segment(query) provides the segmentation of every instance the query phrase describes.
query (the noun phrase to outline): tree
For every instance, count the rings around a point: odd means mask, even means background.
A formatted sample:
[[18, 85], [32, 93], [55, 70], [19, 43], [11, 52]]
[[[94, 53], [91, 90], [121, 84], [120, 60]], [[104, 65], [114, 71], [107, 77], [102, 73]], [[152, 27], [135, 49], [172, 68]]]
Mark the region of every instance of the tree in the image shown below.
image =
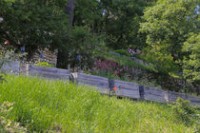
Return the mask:
[[37, 0], [35, 1], [29, 0], [23, 1], [19, 1], [11, 0], [13, 1], [2, 0], [0, 5], [2, 10], [1, 10], [0, 14], [5, 20], [1, 23], [0, 32], [0, 40], [10, 40], [11, 44], [17, 47], [26, 46], [26, 51], [29, 53], [33, 51], [39, 47], [45, 47], [50, 46], [51, 48], [55, 48], [62, 47], [66, 40], [67, 36], [67, 28], [68, 30], [67, 23], [67, 18], [65, 13], [63, 9], [64, 0], [60, 0], [56, 1], [48, 0], [41, 1]]
[[101, 0], [102, 5], [104, 9], [104, 20], [105, 26], [104, 30], [106, 34], [107, 38], [106, 37], [106, 42], [109, 47], [115, 49], [122, 49], [130, 47], [137, 48], [143, 48], [145, 45], [145, 38], [139, 33], [138, 32], [139, 28], [139, 24], [141, 21], [141, 16], [143, 16], [143, 12], [145, 8], [145, 7], [149, 6], [151, 2], [144, 1], [138, 0], [131, 1], [129, 0]]
[[[199, 0], [198, 1], [172, 0], [165, 1], [163, 0], [158, 0], [155, 5], [147, 8], [144, 13], [143, 20], [144, 20], [140, 25], [140, 32], [146, 35], [146, 39], [147, 47], [143, 51], [143, 58], [147, 61], [153, 64], [156, 70], [157, 70], [156, 74], [158, 77], [157, 79], [163, 88], [169, 89], [169, 85], [166, 84], [166, 80], [171, 77], [177, 77], [183, 80], [184, 79], [183, 70], [183, 58], [184, 54], [182, 48], [190, 33], [196, 33], [200, 32], [199, 25], [200, 27], [199, 16], [197, 9], [200, 2]], [[184, 85], [181, 86], [184, 87]]]
[[153, 63], [159, 72], [166, 74], [174, 73], [180, 76], [182, 72], [181, 64], [183, 55], [181, 50], [184, 42], [186, 41], [187, 37], [190, 32], [199, 32], [199, 21], [197, 18], [198, 15], [195, 12], [196, 7], [199, 3], [199, 0], [198, 1], [172, 0], [158, 0], [155, 5], [146, 9], [144, 15], [144, 22], [140, 24], [140, 32], [146, 34], [146, 42], [147, 44], [146, 51], [144, 52], [146, 60], [147, 60]]
[[66, 68], [68, 64], [69, 64], [73, 65], [75, 57], [77, 54], [81, 54], [85, 60], [82, 64], [88, 67], [91, 61], [91, 58], [94, 52], [97, 48], [100, 48], [100, 45], [103, 39], [102, 33], [100, 32], [101, 18], [102, 18], [101, 9], [98, 1], [90, 0], [84, 1], [86, 0], [79, 0], [73, 1], [75, 0], [70, 0], [67, 2], [66, 11], [67, 14], [70, 19], [70, 27], [69, 34], [66, 47], [64, 48], [59, 49], [58, 62], [58, 67]]
[[200, 61], [199, 63], [200, 57], [200, 33], [198, 34], [191, 34], [189, 38], [186, 41], [183, 46], [182, 51], [185, 52], [185, 55], [183, 59], [183, 74], [186, 79], [194, 85], [197, 89], [197, 93], [200, 94]]

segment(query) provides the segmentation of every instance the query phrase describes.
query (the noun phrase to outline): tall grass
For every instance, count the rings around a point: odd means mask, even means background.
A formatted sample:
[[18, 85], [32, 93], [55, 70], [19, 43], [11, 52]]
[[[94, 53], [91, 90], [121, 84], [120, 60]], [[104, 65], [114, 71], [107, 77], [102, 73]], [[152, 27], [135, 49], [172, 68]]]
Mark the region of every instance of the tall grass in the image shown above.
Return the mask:
[[92, 88], [85, 86], [79, 86], [68, 83], [69, 82], [46, 80], [32, 77], [14, 76], [6, 76], [6, 81], [0, 84], [0, 103], [6, 101], [14, 103], [12, 111], [7, 113], [6, 117], [14, 121], [19, 122], [31, 132], [52, 132], [75, 133], [135, 133], [155, 133], [159, 132], [166, 133], [184, 133], [194, 132], [194, 125], [187, 126], [182, 122], [176, 118], [175, 114], [170, 106], [146, 102], [136, 102], [125, 99], [119, 100], [113, 97], [102, 96]]

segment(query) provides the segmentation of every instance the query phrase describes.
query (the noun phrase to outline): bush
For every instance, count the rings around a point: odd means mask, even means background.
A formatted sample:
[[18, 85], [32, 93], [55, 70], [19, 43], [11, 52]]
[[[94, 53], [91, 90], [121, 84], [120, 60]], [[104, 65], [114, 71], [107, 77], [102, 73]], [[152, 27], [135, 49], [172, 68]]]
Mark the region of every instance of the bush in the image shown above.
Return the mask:
[[[194, 124], [198, 125], [199, 124], [196, 124], [200, 122], [198, 116], [199, 118], [199, 115], [196, 109], [192, 106], [191, 107], [189, 101], [185, 100], [181, 98], [178, 98], [175, 103], [175, 105], [173, 105], [173, 109], [175, 113], [179, 120], [180, 120], [187, 125], [189, 124], [193, 125], [192, 124], [196, 125]], [[198, 129], [199, 130], [200, 132], [200, 129]]]
[[35, 64], [36, 66], [47, 67], [53, 67], [55, 66], [47, 62], [37, 62], [39, 63]]
[[17, 49], [13, 48], [15, 47], [9, 46], [3, 46], [1, 43], [0, 46], [0, 81], [1, 83], [4, 79], [3, 77], [5, 74], [6, 73], [2, 71], [2, 68], [5, 63], [10, 61], [19, 60], [23, 60], [23, 58], [28, 54], [26, 53], [16, 53]]

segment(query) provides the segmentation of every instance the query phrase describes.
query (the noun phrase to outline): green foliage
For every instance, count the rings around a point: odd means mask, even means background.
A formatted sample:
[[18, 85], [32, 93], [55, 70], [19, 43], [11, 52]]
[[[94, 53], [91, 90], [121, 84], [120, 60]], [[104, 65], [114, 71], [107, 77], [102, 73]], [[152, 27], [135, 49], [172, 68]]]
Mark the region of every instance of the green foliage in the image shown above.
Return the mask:
[[[68, 33], [68, 39], [66, 39], [66, 43], [65, 47], [59, 49], [58, 67], [67, 68], [68, 63], [72, 65], [70, 66], [74, 66], [75, 62], [76, 55], [79, 54], [82, 56], [82, 61], [81, 63], [82, 67], [87, 68], [91, 68], [91, 66], [93, 62], [93, 57], [95, 53], [95, 50], [101, 50], [104, 45], [104, 35], [102, 31], [102, 22], [103, 18], [101, 13], [102, 9], [99, 2], [95, 0], [86, 0], [88, 1], [82, 0], [76, 0], [75, 5], [75, 9], [73, 13], [71, 15], [75, 14], [74, 15], [73, 23]], [[72, 1], [74, 0], [69, 1], [72, 2]]]
[[39, 62], [35, 64], [36, 66], [47, 67], [55, 67], [53, 65], [48, 63], [49, 62]]
[[184, 123], [188, 123], [191, 121], [189, 121], [191, 116], [190, 115], [194, 113], [194, 111], [192, 107], [190, 106], [189, 101], [179, 98], [178, 98], [174, 106], [173, 107], [174, 110], [177, 115], [177, 117], [181, 119]]
[[91, 68], [91, 67], [93, 64], [93, 60], [95, 53], [96, 55], [95, 51], [98, 49], [102, 49], [104, 46], [105, 45], [101, 42], [105, 42], [103, 40], [103, 36], [92, 33], [91, 29], [87, 26], [74, 26], [72, 30], [69, 42], [73, 47], [68, 48], [71, 60], [73, 65], [76, 61], [75, 59], [78, 53], [79, 54], [81, 55], [81, 61], [80, 65], [85, 68]]
[[176, 118], [176, 115], [170, 106], [148, 102], [136, 102], [125, 99], [119, 100], [113, 97], [102, 96], [91, 88], [87, 86], [76, 86], [67, 82], [47, 80], [34, 78], [11, 76], [6, 76], [8, 81], [0, 85], [0, 102], [7, 101], [14, 103], [12, 111], [6, 113], [7, 118], [19, 122], [26, 127], [28, 132], [78, 132], [98, 132], [96, 133], [105, 132], [110, 133], [117, 132], [115, 133], [142, 132], [172, 132], [183, 133], [194, 132], [195, 128], [191, 125], [186, 126]]
[[26, 53], [19, 53], [15, 52], [16, 49], [12, 47], [11, 48], [4, 45], [5, 46], [1, 45], [0, 46], [0, 62], [1, 66], [2, 66], [4, 62], [12, 60], [19, 60], [23, 58], [28, 54]]
[[91, 53], [98, 48], [101, 48], [103, 39], [104, 41], [103, 33], [101, 33], [100, 28], [100, 23], [102, 23], [102, 16], [101, 12], [102, 10], [100, 6], [98, 1], [90, 0], [84, 1], [86, 0], [77, 0], [75, 5], [76, 7], [74, 13], [74, 18], [73, 27], [70, 36], [70, 40], [69, 42], [71, 46], [73, 46], [75, 52], [86, 53]]
[[179, 119], [184, 123], [187, 125], [194, 125], [195, 129], [195, 132], [199, 132], [200, 130], [199, 126], [200, 118], [200, 111], [199, 113], [198, 108], [195, 109], [194, 107], [190, 105], [189, 101], [179, 98], [178, 98], [174, 105], [173, 104], [173, 109], [178, 119]]
[[[126, 0], [52, 0], [0, 0], [0, 18], [4, 18], [0, 23], [0, 44], [9, 39], [11, 44], [18, 48], [25, 45], [29, 56], [37, 48], [49, 47], [53, 49], [58, 49], [58, 54], [57, 67], [67, 68], [69, 64], [74, 67], [76, 63], [75, 59], [77, 54], [82, 55], [81, 68], [91, 69], [96, 56], [97, 58], [108, 51], [106, 47], [116, 50], [116, 52], [123, 56], [114, 57], [108, 53], [102, 56], [113, 60], [124, 66], [139, 68], [144, 70], [153, 71], [162, 76], [174, 75], [180, 78], [185, 78], [194, 83], [200, 84], [199, 68], [200, 66], [198, 61], [199, 57], [198, 48], [199, 43], [191, 40], [199, 40], [200, 26], [200, 0]], [[130, 58], [124, 56], [131, 56], [124, 50], [128, 48], [139, 48], [142, 52], [138, 57], [146, 60], [147, 64], [134, 62]], [[38, 64], [41, 65], [48, 66], [48, 64]], [[189, 46], [191, 43], [196, 45]]]
[[138, 0], [133, 1], [127, 0], [111, 0], [109, 1], [105, 0], [101, 0], [101, 2], [105, 12], [104, 17], [105, 24], [106, 40], [107, 46], [108, 46], [114, 49], [129, 48], [127, 47], [143, 48], [145, 45], [145, 41], [144, 36], [142, 36], [139, 32], [138, 34], [139, 28], [139, 24], [141, 21], [141, 17], [143, 14], [144, 8], [148, 6], [149, 2]]
[[82, 0], [76, 0], [76, 5], [74, 13], [74, 25], [77, 26], [90, 26], [92, 31], [98, 33], [100, 32], [101, 24], [103, 19], [102, 18], [102, 7], [101, 7], [99, 2], [97, 0], [93, 1], [95, 0], [86, 0], [88, 1]]
[[30, 52], [37, 48], [38, 46], [43, 47], [45, 47], [49, 45], [52, 47], [61, 47], [64, 43], [63, 39], [64, 40], [66, 39], [67, 31], [67, 17], [63, 10], [64, 6], [64, 2], [63, 0], [57, 1], [34, 1], [30, 0], [22, 1], [14, 1], [10, 2], [6, 0], [2, 0], [0, 4], [0, 8], [2, 9], [0, 13], [0, 15], [5, 20], [1, 23], [0, 32], [0, 40], [2, 41], [6, 39], [10, 41], [12, 45], [18, 46], [20, 45], [24, 45], [26, 46], [26, 50]]
[[15, 53], [14, 51], [15, 49], [11, 47], [12, 48], [8, 47], [5, 46], [1, 45], [0, 45], [0, 82], [3, 81], [4, 81], [4, 76], [5, 74], [2, 70], [3, 65], [8, 62], [12, 60], [12, 61], [15, 60], [19, 60], [27, 55], [25, 54], [27, 53], [20, 54], [22, 53]]
[[85, 53], [92, 53], [90, 52], [94, 51], [95, 47], [98, 47], [98, 41], [97, 43], [98, 36], [95, 36], [95, 35], [91, 33], [90, 28], [86, 26], [75, 26], [72, 31], [72, 33], [70, 39], [70, 44], [73, 45], [72, 50], [74, 50], [74, 52]]
[[156, 71], [156, 70], [151, 64], [139, 63], [131, 59], [130, 56], [126, 57], [128, 56], [123, 56], [122, 54], [122, 56], [114, 54], [107, 52], [98, 52], [98, 54], [99, 56], [107, 59], [112, 60], [118, 63], [119, 63], [120, 66], [127, 66], [131, 68], [139, 68], [143, 70], [152, 71]]
[[192, 82], [195, 82], [200, 81], [200, 61], [199, 63], [200, 57], [200, 51], [199, 53], [200, 47], [200, 34], [191, 34], [189, 38], [186, 41], [183, 46], [182, 51], [186, 53], [185, 54], [183, 61], [183, 71], [184, 77]]
[[121, 49], [116, 50], [114, 51], [120, 54], [120, 55], [129, 56], [130, 56], [130, 55], [127, 50]]
[[9, 132], [10, 133], [16, 133], [18, 132], [23, 133], [27, 133], [27, 129], [19, 125], [21, 124], [10, 120], [6, 118], [7, 114], [10, 113], [13, 108], [13, 104], [5, 101], [1, 104], [0, 105], [0, 132], [5, 133]]
[[194, 1], [176, 0], [178, 1], [170, 0], [165, 1], [163, 0], [158, 0], [155, 5], [146, 9], [143, 18], [144, 18], [144, 22], [140, 24], [140, 32], [141, 32], [147, 35], [146, 41], [149, 46], [145, 48], [146, 50], [144, 53], [147, 60], [153, 63], [158, 71], [165, 73], [170, 73], [170, 72], [178, 74], [181, 70], [182, 51], [181, 53], [182, 46], [190, 32], [199, 32], [199, 28], [197, 28], [199, 25], [199, 14], [194, 12], [197, 5], [200, 1]]

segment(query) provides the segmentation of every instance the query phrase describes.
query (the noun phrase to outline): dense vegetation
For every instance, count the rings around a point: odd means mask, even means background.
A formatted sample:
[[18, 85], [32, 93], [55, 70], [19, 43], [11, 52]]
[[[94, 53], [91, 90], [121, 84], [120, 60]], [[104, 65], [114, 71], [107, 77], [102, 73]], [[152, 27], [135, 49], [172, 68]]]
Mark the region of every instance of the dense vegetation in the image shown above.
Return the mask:
[[[108, 55], [109, 51], [122, 55], [118, 61], [111, 59], [110, 62], [114, 61], [117, 65], [116, 70], [110, 71], [105, 70], [106, 73], [114, 74], [121, 78], [128, 75], [129, 80], [144, 80], [154, 81], [164, 89], [168, 89], [178, 91], [191, 91], [200, 94], [200, 78], [199, 74], [200, 63], [199, 65], [200, 56], [198, 50], [200, 45], [199, 41], [200, 27], [200, 0], [191, 1], [179, 0], [127, 0], [51, 0], [28, 0], [24, 1], [12, 0], [0, 0], [0, 44], [10, 44], [17, 49], [25, 50], [30, 55], [35, 49], [47, 47], [58, 50], [58, 54], [57, 67], [67, 68], [67, 64], [76, 65], [75, 56], [80, 54], [82, 58], [81, 64], [83, 68], [90, 71], [94, 70], [96, 60], [99, 59], [104, 62], [111, 58], [112, 55]], [[132, 59], [136, 58], [144, 61], [147, 65], [132, 63], [129, 56], [134, 56]], [[140, 74], [133, 72], [132, 68], [143, 69]], [[127, 53], [127, 48], [138, 54], [133, 54]]]
[[95, 133], [103, 132], [114, 133], [143, 132], [155, 132], [178, 133], [199, 132], [199, 117], [200, 111], [191, 107], [184, 101], [180, 100], [174, 105], [169, 105], [146, 102], [136, 102], [125, 99], [119, 100], [114, 97], [102, 96], [92, 88], [85, 86], [78, 86], [62, 81], [53, 81], [35, 78], [19, 76], [6, 76], [4, 82], [0, 84], [0, 131], [21, 132], [63, 132], [97, 132]]
[[[184, 92], [194, 92], [200, 95], [200, 54], [199, 50], [200, 46], [200, 0], [87, 0], [0, 0], [0, 68], [6, 60], [20, 60], [25, 61], [24, 57], [28, 60], [35, 51], [39, 49], [47, 48], [58, 51], [57, 67], [66, 68], [69, 64], [73, 67], [78, 66], [86, 72], [106, 76], [110, 78], [117, 78], [134, 81], [141, 83], [154, 83], [165, 89]], [[78, 86], [62, 81], [53, 81], [35, 78], [16, 76], [6, 76], [0, 75], [0, 132], [109, 132], [124, 132], [181, 132], [200, 132], [200, 110], [189, 106], [187, 102], [180, 99], [173, 105], [167, 105], [148, 102], [137, 102], [126, 99], [119, 100], [114, 97], [102, 96], [92, 88], [85, 86]], [[36, 65], [52, 67], [52, 65], [46, 62], [40, 62]]]

